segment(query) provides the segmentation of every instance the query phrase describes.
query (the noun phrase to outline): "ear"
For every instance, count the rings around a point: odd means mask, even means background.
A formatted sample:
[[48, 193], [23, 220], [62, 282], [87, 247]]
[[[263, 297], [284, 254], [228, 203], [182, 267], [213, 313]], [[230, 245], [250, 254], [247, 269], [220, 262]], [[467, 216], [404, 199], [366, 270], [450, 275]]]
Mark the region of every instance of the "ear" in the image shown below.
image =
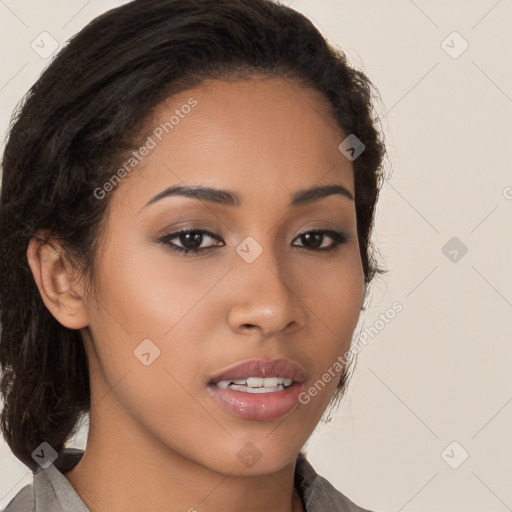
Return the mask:
[[73, 267], [66, 257], [60, 245], [54, 241], [43, 240], [38, 237], [33, 237], [30, 241], [26, 252], [29, 265], [43, 301], [50, 312], [62, 325], [71, 329], [80, 329], [86, 327], [89, 323], [84, 296], [84, 289], [75, 279]]

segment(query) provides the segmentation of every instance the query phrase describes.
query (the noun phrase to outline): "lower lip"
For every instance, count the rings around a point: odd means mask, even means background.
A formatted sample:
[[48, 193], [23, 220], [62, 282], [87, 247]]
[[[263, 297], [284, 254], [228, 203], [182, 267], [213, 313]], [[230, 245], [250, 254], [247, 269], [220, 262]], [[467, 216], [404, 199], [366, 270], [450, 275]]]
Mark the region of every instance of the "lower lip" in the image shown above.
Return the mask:
[[227, 389], [220, 388], [213, 384], [209, 384], [208, 388], [219, 406], [226, 411], [246, 419], [263, 421], [276, 419], [292, 411], [298, 403], [300, 394], [304, 391], [304, 383], [293, 383], [291, 386], [281, 391], [260, 394], [248, 393]]

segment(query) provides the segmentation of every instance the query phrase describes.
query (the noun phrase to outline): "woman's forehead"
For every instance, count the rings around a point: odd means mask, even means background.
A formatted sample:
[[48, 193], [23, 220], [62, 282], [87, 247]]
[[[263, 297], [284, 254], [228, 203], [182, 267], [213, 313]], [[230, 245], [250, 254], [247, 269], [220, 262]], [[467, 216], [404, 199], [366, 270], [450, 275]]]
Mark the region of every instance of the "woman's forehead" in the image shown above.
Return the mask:
[[268, 194], [286, 194], [324, 179], [336, 182], [353, 192], [353, 168], [351, 162], [337, 148], [345, 136], [328, 114], [321, 100], [322, 96], [313, 91], [292, 86], [285, 79], [254, 82], [210, 82], [206, 86], [185, 91], [162, 103], [145, 130], [138, 153], [126, 167], [134, 163], [133, 181], [126, 192], [140, 197], [158, 193], [164, 185], [186, 183], [192, 185], [205, 184], [244, 191], [249, 188], [253, 197], [260, 190]]

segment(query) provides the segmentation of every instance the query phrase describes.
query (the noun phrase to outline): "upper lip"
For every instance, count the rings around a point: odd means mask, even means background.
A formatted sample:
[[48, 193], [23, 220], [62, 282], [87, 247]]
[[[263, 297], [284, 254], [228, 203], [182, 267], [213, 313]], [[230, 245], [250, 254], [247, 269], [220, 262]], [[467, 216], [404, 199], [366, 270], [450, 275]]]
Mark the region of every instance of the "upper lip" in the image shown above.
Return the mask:
[[304, 382], [306, 379], [306, 373], [300, 366], [286, 359], [262, 360], [264, 359], [250, 359], [234, 365], [211, 378], [210, 383], [217, 383], [221, 381], [247, 378], [252, 377], [280, 377], [289, 378], [296, 382]]

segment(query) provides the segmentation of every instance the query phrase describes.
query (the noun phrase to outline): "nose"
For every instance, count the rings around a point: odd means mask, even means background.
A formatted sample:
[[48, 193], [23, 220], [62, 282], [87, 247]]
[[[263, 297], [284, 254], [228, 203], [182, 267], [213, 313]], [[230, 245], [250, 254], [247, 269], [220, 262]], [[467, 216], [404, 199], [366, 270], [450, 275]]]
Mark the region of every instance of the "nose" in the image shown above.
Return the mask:
[[262, 337], [268, 338], [283, 333], [294, 332], [305, 325], [307, 318], [307, 307], [303, 301], [306, 291], [301, 288], [300, 275], [295, 275], [290, 267], [284, 269], [283, 261], [279, 261], [276, 252], [265, 246], [264, 249], [255, 261], [249, 263], [240, 258], [236, 261], [232, 279], [235, 279], [230, 288], [232, 291], [230, 299], [231, 306], [228, 312], [228, 322], [233, 331], [240, 334], [251, 334], [257, 330]]

